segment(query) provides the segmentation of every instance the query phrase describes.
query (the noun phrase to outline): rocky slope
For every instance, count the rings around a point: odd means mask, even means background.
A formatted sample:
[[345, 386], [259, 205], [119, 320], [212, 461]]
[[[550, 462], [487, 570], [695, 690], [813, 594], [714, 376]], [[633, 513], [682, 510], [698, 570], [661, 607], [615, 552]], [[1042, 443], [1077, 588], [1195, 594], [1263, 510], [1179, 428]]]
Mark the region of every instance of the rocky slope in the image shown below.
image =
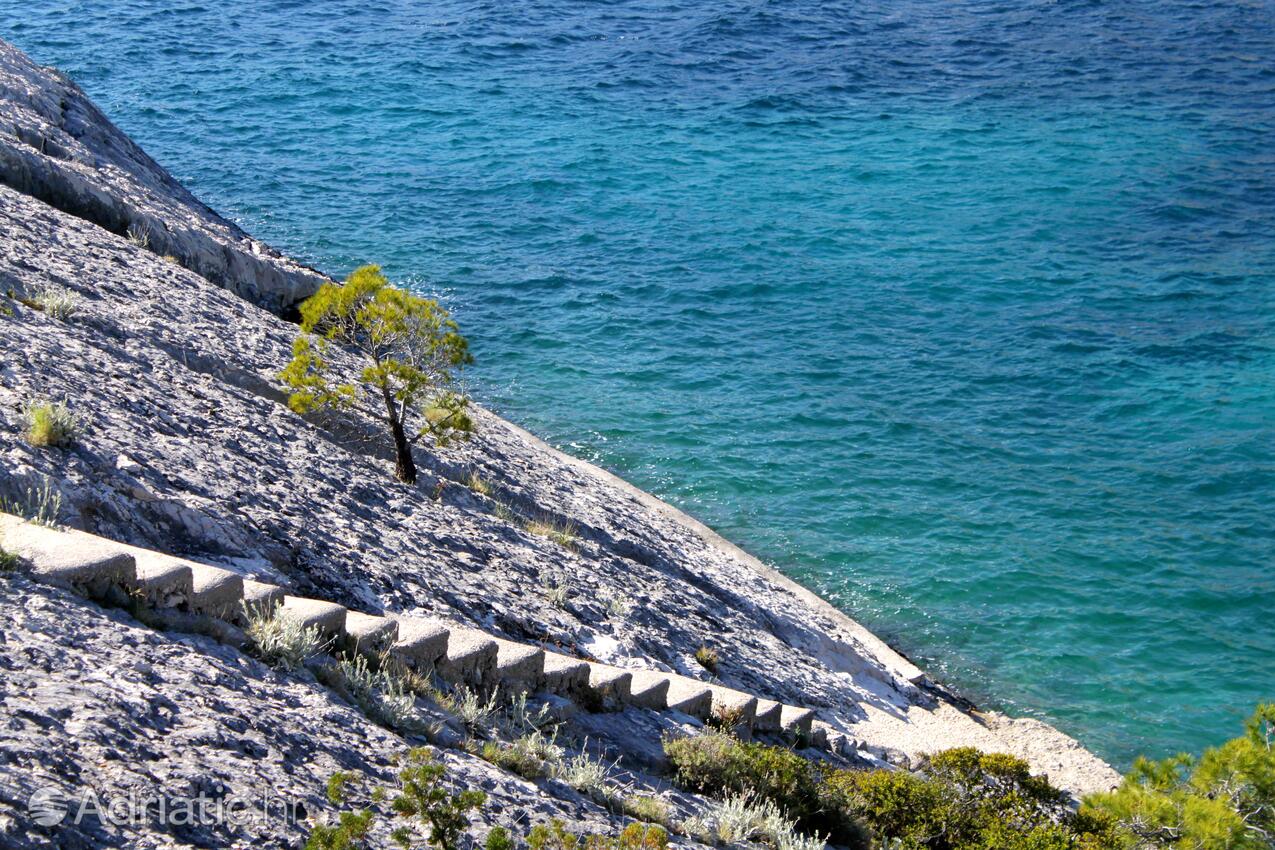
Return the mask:
[[[480, 409], [475, 439], [454, 449], [417, 452], [423, 478], [414, 489], [393, 482], [389, 450], [371, 422], [304, 419], [288, 411], [274, 375], [287, 359], [296, 328], [280, 318], [322, 278], [242, 233], [196, 200], [107, 121], [71, 83], [0, 42], [0, 290], [13, 291], [0, 318], [0, 498], [49, 483], [63, 494], [60, 521], [110, 538], [183, 555], [366, 611], [430, 614], [615, 664], [709, 677], [692, 656], [704, 644], [719, 650], [722, 683], [817, 710], [822, 719], [861, 742], [864, 752], [901, 761], [935, 749], [967, 744], [1021, 755], [1063, 787], [1084, 792], [1113, 784], [1116, 773], [1070, 738], [1041, 723], [964, 709], [865, 629], [668, 506]], [[9, 789], [0, 800], [0, 835], [70, 836], [31, 829], [24, 801], [37, 766], [64, 781], [91, 781], [114, 790], [171, 776], [190, 782], [256, 780], [319, 800], [323, 778], [336, 766], [358, 763], [383, 774], [404, 742], [372, 725], [314, 682], [290, 680], [205, 639], [146, 631], [128, 616], [8, 579], [0, 581], [5, 674], [0, 683], [0, 773]], [[459, 782], [490, 787], [511, 807], [601, 823], [613, 815], [549, 781], [535, 786], [458, 752], [449, 756]], [[65, 451], [32, 448], [22, 438], [21, 409], [34, 399], [64, 400], [86, 423], [79, 444]], [[615, 753], [645, 765], [662, 729], [636, 716], [603, 733]], [[81, 846], [224, 842], [236, 837], [123, 833], [80, 835]], [[61, 321], [20, 301], [49, 286], [66, 287], [82, 300], [79, 312]], [[575, 527], [579, 542], [571, 549], [527, 531], [520, 518], [546, 519]], [[296, 827], [269, 834], [282, 846], [300, 835]], [[491, 485], [487, 495], [465, 486], [472, 473]]]

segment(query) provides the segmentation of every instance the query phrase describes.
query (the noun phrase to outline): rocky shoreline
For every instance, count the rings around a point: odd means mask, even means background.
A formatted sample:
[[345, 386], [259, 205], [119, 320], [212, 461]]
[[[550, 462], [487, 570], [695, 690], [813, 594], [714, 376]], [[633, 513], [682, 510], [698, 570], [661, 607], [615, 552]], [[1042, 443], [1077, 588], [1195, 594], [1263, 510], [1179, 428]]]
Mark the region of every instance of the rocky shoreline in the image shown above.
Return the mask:
[[[285, 318], [324, 277], [257, 241], [200, 203], [106, 119], [72, 83], [0, 41], [0, 289], [8, 315], [0, 316], [0, 497], [15, 499], [47, 485], [61, 493], [60, 522], [108, 538], [183, 556], [358, 610], [434, 617], [621, 667], [668, 671], [708, 681], [695, 651], [710, 646], [721, 658], [714, 678], [727, 686], [814, 709], [823, 723], [854, 740], [865, 757], [903, 764], [934, 750], [965, 745], [1022, 756], [1059, 786], [1078, 794], [1114, 786], [1117, 773], [1071, 738], [1038, 721], [970, 710], [851, 618], [660, 500], [480, 409], [475, 439], [449, 450], [417, 452], [422, 481], [408, 489], [389, 476], [390, 452], [371, 423], [354, 418], [302, 418], [289, 411], [276, 379], [297, 331]], [[25, 791], [37, 773], [62, 784], [89, 780], [113, 789], [171, 780], [236, 784], [243, 777], [293, 791], [320, 807], [324, 772], [352, 763], [380, 775], [391, 771], [394, 738], [310, 681], [293, 681], [204, 638], [147, 631], [122, 611], [93, 608], [16, 579], [0, 581], [5, 676], [0, 683], [0, 718], [9, 728], [0, 750], [0, 775], [12, 789], [0, 797], [0, 837], [26, 834]], [[515, 808], [592, 825], [615, 815], [553, 782], [527, 783], [463, 752], [447, 755], [460, 782], [480, 784]], [[624, 713], [579, 721], [581, 732], [638, 772], [658, 762], [663, 722]], [[33, 448], [22, 438], [21, 410], [36, 399], [64, 400], [84, 423], [82, 439], [66, 451]], [[202, 838], [125, 831], [84, 835], [60, 846], [164, 846]], [[79, 308], [65, 320], [29, 306], [22, 299], [51, 287], [70, 291]], [[570, 546], [533, 532], [531, 520], [572, 529]], [[268, 833], [288, 847], [296, 828]]]

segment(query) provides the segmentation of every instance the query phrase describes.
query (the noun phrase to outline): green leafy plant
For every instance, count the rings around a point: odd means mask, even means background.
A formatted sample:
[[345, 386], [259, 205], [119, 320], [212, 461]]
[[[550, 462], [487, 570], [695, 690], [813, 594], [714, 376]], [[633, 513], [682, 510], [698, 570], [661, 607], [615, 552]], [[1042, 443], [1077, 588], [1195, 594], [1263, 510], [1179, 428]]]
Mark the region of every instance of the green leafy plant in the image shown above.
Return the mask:
[[27, 442], [34, 447], [67, 447], [76, 441], [82, 429], [82, 419], [70, 411], [65, 402], [30, 402], [22, 409]]
[[[454, 795], [448, 792], [441, 781], [446, 769], [435, 761], [427, 748], [415, 748], [408, 752], [405, 765], [398, 775], [403, 787], [391, 804], [393, 811], [402, 817], [413, 819], [428, 830], [428, 842], [439, 850], [458, 850], [460, 837], [469, 826], [469, 812], [481, 807], [486, 802], [486, 795], [482, 791], [466, 790]], [[414, 831], [411, 826], [403, 826], [393, 830], [392, 839], [404, 848], [411, 848]]]
[[[467, 343], [447, 311], [432, 299], [423, 298], [391, 286], [377, 265], [358, 267], [341, 285], [326, 284], [301, 305], [301, 333], [293, 345], [293, 357], [279, 376], [290, 390], [289, 407], [300, 413], [327, 408], [355, 408], [386, 423], [396, 452], [396, 477], [405, 483], [415, 483], [418, 477], [411, 446], [427, 435], [440, 444], [473, 431], [466, 397], [451, 390], [458, 369], [472, 362]], [[337, 379], [332, 376], [331, 346], [335, 343], [351, 349], [363, 363], [359, 372]]]
[[484, 844], [484, 850], [515, 850], [516, 845], [510, 832], [505, 828], [501, 826], [495, 826], [489, 832]]
[[11, 572], [17, 569], [20, 564], [20, 559], [17, 555], [6, 550], [0, 545], [0, 573]]
[[727, 734], [719, 732], [707, 732], [693, 737], [671, 738], [664, 741], [664, 751], [674, 771], [677, 784], [689, 790], [714, 796], [744, 796], [750, 799], [771, 801], [805, 828], [826, 833], [832, 831], [824, 812], [819, 773], [812, 762], [789, 750], [753, 742], [742, 742]]
[[1155, 847], [1176, 850], [1268, 850], [1275, 845], [1275, 702], [1259, 705], [1245, 726], [1245, 734], [1209, 751], [1197, 758], [1184, 754], [1157, 762], [1140, 758], [1115, 791], [1087, 797], [1081, 815], [1114, 819], [1119, 825], [1122, 837], [1118, 847], [1150, 850]]
[[305, 845], [305, 850], [359, 850], [364, 847], [375, 815], [371, 810], [364, 809], [356, 812], [345, 811], [338, 814], [338, 821], [335, 825], [319, 824], [314, 827]]
[[915, 772], [888, 770], [866, 771], [839, 770], [827, 773], [822, 781], [825, 800], [868, 826], [877, 841], [896, 840], [901, 847], [934, 850], [1047, 850], [1061, 848], [1093, 850], [1115, 846], [1110, 820], [1077, 816], [1070, 810], [1068, 797], [1041, 777], [1032, 776], [1026, 761], [1009, 755], [983, 753], [973, 748], [958, 748], [937, 753], [924, 761]]

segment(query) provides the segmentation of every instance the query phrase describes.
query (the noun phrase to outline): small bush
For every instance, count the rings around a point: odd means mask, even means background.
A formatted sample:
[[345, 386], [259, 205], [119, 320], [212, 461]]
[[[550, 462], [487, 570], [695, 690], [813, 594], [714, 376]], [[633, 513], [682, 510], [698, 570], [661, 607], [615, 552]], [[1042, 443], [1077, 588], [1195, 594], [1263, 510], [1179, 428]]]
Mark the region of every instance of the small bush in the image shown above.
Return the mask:
[[799, 833], [794, 822], [787, 818], [774, 801], [766, 799], [755, 799], [747, 795], [738, 795], [726, 798], [713, 811], [719, 837], [728, 844], [737, 844], [747, 842], [762, 842], [778, 850], [823, 850], [826, 841]]
[[496, 694], [492, 693], [485, 701], [477, 692], [464, 685], [459, 685], [443, 703], [444, 707], [452, 711], [471, 733], [479, 732], [490, 725], [498, 710]]
[[532, 828], [526, 837], [529, 850], [666, 850], [669, 834], [661, 826], [634, 823], [627, 826], [618, 836], [612, 837], [600, 835], [583, 835], [570, 832], [560, 820], [555, 819], [549, 824], [539, 824]]
[[811, 762], [790, 750], [753, 742], [742, 742], [723, 732], [706, 732], [693, 737], [667, 739], [664, 743], [664, 751], [675, 772], [675, 782], [687, 790], [719, 797], [728, 796], [745, 797], [754, 802], [767, 801], [775, 803], [780, 811], [809, 833], [829, 836], [834, 843], [854, 846], [862, 841], [863, 829], [856, 819], [843, 811], [827, 804], [820, 770]]
[[607, 594], [600, 597], [608, 616], [612, 618], [621, 619], [626, 618], [632, 611], [634, 607], [634, 603], [624, 597], [616, 595]]
[[0, 545], [0, 573], [4, 573], [11, 572], [17, 569], [20, 564], [21, 560], [17, 555], [6, 550]]
[[55, 284], [47, 284], [37, 288], [31, 293], [27, 302], [33, 307], [42, 311], [52, 318], [64, 321], [68, 321], [80, 310], [82, 301], [79, 295], [68, 288]]
[[293, 618], [284, 615], [277, 609], [264, 609], [245, 606], [244, 610], [248, 625], [246, 631], [252, 652], [267, 664], [287, 670], [294, 670], [311, 658], [321, 653], [328, 645], [317, 628], [303, 626]]
[[1110, 822], [1075, 816], [1068, 807], [1068, 798], [1044, 779], [1032, 776], [1026, 762], [1013, 756], [983, 753], [973, 748], [959, 748], [938, 753], [924, 762], [916, 773], [897, 771], [831, 771], [824, 780], [825, 794], [830, 803], [867, 823], [877, 839], [901, 841], [903, 847], [933, 850], [1051, 850], [1057, 848], [1096, 850], [1117, 846]]
[[373, 821], [373, 812], [367, 809], [356, 812], [346, 811], [339, 813], [337, 825], [315, 825], [305, 845], [305, 850], [361, 850], [364, 846]]
[[393, 669], [388, 663], [381, 664], [374, 669], [364, 655], [343, 655], [338, 661], [337, 668], [345, 690], [358, 707], [373, 721], [393, 730], [404, 732], [420, 731], [422, 727], [415, 708], [415, 698], [405, 682], [394, 674]]
[[716, 675], [720, 659], [718, 651], [705, 645], [701, 645], [696, 651], [694, 655], [695, 660], [705, 669], [712, 674]]
[[550, 602], [555, 607], [561, 609], [565, 608], [567, 600], [570, 595], [570, 587], [565, 583], [560, 583], [555, 585], [546, 585], [542, 587], [542, 592], [546, 600]]
[[617, 799], [617, 793], [611, 784], [611, 774], [614, 764], [609, 765], [583, 753], [555, 764], [553, 774], [558, 778], [573, 788], [598, 802], [609, 805]]
[[0, 497], [0, 511], [20, 517], [31, 522], [48, 527], [56, 527], [61, 508], [62, 498], [60, 491], [54, 489], [51, 482], [47, 478], [41, 487], [28, 486], [21, 497], [14, 499]]
[[545, 733], [541, 730], [534, 730], [519, 736], [508, 743], [488, 742], [483, 746], [482, 757], [487, 761], [527, 779], [533, 779], [556, 773], [563, 763], [563, 752], [556, 742], [556, 732]]
[[489, 832], [484, 844], [484, 850], [516, 850], [516, 845], [511, 835], [507, 829], [501, 826], [494, 826]]
[[34, 447], [65, 447], [74, 443], [80, 432], [82, 425], [81, 419], [70, 411], [65, 403], [33, 402], [24, 407], [23, 415], [27, 441]]
[[638, 820], [663, 826], [668, 826], [670, 818], [670, 812], [667, 804], [661, 797], [650, 795], [632, 795], [624, 798], [622, 804], [624, 813]]
[[[420, 826], [428, 829], [428, 842], [441, 850], [458, 850], [461, 837], [469, 825], [469, 812], [482, 806], [486, 801], [486, 795], [482, 791], [468, 790], [452, 795], [440, 784], [445, 768], [436, 762], [426, 748], [415, 748], [408, 753], [406, 766], [399, 773], [402, 789], [392, 802], [391, 807], [398, 816], [416, 820]], [[414, 831], [411, 826], [401, 826], [390, 835], [401, 847], [410, 848]]]

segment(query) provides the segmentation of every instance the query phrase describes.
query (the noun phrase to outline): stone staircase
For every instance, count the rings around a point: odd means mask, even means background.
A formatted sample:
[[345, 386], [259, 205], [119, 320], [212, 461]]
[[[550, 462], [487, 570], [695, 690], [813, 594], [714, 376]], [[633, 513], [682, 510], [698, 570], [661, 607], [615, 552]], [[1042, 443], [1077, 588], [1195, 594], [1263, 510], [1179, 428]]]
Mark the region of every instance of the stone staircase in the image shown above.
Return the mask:
[[292, 596], [280, 587], [243, 578], [231, 571], [72, 530], [46, 527], [0, 512], [0, 546], [23, 559], [35, 581], [59, 586], [93, 599], [130, 598], [148, 608], [210, 618], [235, 626], [245, 625], [245, 606], [257, 610], [273, 609], [336, 642], [373, 655], [387, 650], [415, 671], [435, 674], [448, 683], [484, 687], [495, 685], [514, 691], [547, 692], [570, 699], [636, 706], [656, 711], [677, 711], [704, 720], [715, 716], [730, 717], [751, 731], [801, 735], [813, 745], [836, 754], [854, 755], [855, 741], [815, 718], [811, 709], [786, 705], [726, 687], [662, 671], [617, 668], [490, 635], [482, 631], [440, 619], [361, 613], [327, 601]]

